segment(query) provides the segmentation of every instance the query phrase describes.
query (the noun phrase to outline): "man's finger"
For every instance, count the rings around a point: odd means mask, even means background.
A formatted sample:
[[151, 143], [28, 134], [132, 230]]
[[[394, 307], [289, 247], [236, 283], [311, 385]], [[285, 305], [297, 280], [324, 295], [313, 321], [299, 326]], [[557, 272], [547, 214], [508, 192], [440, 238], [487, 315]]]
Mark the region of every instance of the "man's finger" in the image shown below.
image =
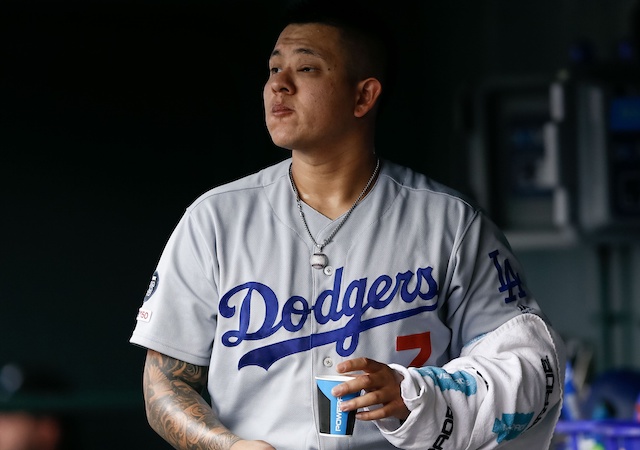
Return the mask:
[[340, 363], [336, 366], [336, 370], [340, 373], [346, 373], [356, 371], [373, 372], [379, 370], [384, 364], [368, 358], [361, 357], [344, 361]]

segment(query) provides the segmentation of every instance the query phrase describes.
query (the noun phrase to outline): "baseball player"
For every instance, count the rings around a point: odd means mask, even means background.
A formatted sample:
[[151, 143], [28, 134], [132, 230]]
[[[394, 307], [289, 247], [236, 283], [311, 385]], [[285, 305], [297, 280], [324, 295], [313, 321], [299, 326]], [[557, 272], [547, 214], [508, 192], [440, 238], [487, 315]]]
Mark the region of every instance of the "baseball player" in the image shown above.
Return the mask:
[[[291, 151], [291, 157], [249, 176], [205, 192], [189, 206], [167, 242], [140, 310], [130, 342], [148, 349], [144, 372], [144, 390], [147, 415], [151, 426], [175, 448], [312, 450], [327, 449], [548, 449], [561, 406], [564, 354], [562, 343], [535, 301], [523, 270], [502, 233], [482, 212], [454, 191], [421, 174], [377, 156], [374, 150], [375, 119], [386, 76], [377, 64], [384, 59], [368, 34], [342, 17], [300, 15], [287, 21], [269, 58], [269, 75], [264, 91], [266, 125], [275, 144]], [[362, 391], [362, 395], [341, 405], [344, 410], [358, 410], [353, 436], [344, 439], [320, 435], [318, 428], [315, 375], [351, 373], [357, 377], [335, 388], [336, 395]], [[327, 13], [345, 13], [345, 4]]]

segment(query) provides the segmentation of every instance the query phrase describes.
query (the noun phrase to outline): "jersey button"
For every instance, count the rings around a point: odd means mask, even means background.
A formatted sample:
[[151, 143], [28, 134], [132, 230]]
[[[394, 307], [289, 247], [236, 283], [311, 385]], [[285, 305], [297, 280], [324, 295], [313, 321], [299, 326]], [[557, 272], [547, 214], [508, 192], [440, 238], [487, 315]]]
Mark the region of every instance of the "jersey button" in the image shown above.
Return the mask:
[[331, 358], [329, 357], [325, 357], [323, 361], [324, 366], [328, 368], [333, 366], [333, 362]]
[[324, 268], [323, 271], [325, 275], [330, 276], [334, 273], [334, 271], [333, 267], [329, 265]]

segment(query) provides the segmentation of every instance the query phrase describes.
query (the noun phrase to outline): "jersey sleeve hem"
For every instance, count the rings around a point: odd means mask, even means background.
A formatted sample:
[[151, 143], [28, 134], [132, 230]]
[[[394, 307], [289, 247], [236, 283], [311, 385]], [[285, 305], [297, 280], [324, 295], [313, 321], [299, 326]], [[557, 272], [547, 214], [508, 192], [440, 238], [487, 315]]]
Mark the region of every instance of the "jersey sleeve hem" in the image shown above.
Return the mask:
[[211, 363], [208, 358], [200, 357], [172, 347], [168, 345], [138, 334], [133, 334], [129, 342], [132, 344], [145, 348], [153, 350], [173, 358], [192, 364], [200, 366], [207, 366]]

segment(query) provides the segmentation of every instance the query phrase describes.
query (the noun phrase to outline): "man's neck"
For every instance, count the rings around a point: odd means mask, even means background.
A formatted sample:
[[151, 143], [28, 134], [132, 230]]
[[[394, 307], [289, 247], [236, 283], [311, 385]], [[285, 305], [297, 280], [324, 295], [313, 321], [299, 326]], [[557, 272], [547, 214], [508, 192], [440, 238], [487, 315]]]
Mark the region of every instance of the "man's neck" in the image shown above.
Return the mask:
[[[361, 194], [374, 172], [377, 160], [377, 156], [372, 151], [364, 153], [340, 157], [320, 159], [298, 154], [294, 150], [293, 155], [292, 173], [294, 182], [301, 200], [320, 213], [333, 220], [345, 213], [351, 208]], [[374, 185], [372, 181], [369, 189]]]

